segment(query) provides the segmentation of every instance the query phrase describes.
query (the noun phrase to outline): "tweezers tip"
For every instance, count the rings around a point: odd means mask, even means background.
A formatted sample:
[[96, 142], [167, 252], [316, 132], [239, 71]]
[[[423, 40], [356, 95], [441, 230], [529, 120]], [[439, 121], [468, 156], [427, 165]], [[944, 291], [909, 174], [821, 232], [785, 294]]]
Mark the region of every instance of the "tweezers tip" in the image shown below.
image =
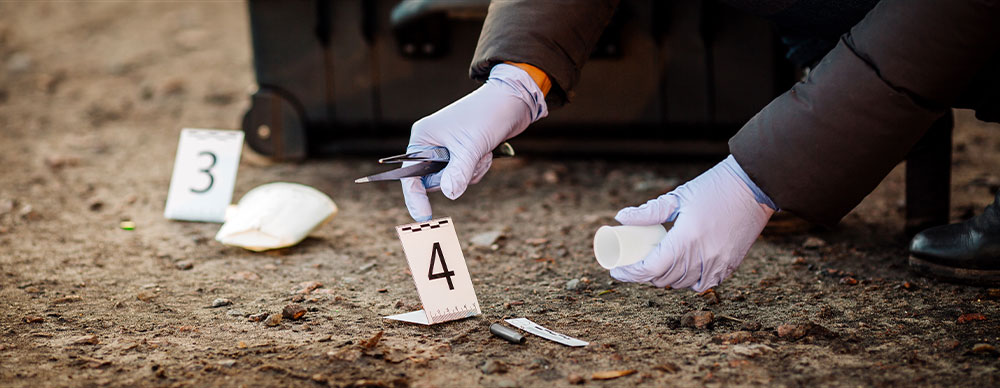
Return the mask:
[[354, 183], [358, 184], [362, 183], [366, 183], [370, 181], [369, 180], [368, 177], [363, 177], [355, 180]]

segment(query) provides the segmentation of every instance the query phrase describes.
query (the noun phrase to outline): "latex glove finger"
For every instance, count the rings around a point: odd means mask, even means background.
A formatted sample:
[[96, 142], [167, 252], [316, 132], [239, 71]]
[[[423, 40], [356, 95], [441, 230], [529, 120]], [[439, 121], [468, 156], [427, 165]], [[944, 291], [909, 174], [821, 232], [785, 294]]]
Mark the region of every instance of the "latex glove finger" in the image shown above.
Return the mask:
[[483, 156], [477, 164], [472, 177], [471, 184], [476, 184], [480, 182], [487, 172], [492, 165], [493, 157], [492, 153], [488, 153]]
[[400, 179], [404, 195], [404, 199], [408, 212], [415, 221], [420, 222], [429, 221], [432, 217], [432, 211], [424, 184], [421, 178], [413, 177]]
[[463, 149], [456, 149], [450, 153], [450, 159], [448, 165], [442, 170], [440, 185], [442, 193], [450, 199], [454, 200], [460, 197], [466, 190], [468, 186], [472, 181], [478, 163], [481, 158]]
[[724, 273], [716, 274], [709, 277], [702, 276], [704, 277], [694, 284], [690, 286], [693, 290], [699, 293], [714, 287], [718, 285], [734, 271], [735, 269], [731, 270]]
[[422, 183], [427, 192], [433, 192], [440, 191], [440, 184], [442, 176], [442, 172], [438, 172], [420, 177]]
[[623, 225], [630, 225], [641, 226], [654, 225], [672, 221], [676, 219], [679, 212], [679, 201], [677, 196], [672, 191], [659, 197], [648, 201], [644, 204], [638, 207], [628, 207], [620, 210], [614, 218]]

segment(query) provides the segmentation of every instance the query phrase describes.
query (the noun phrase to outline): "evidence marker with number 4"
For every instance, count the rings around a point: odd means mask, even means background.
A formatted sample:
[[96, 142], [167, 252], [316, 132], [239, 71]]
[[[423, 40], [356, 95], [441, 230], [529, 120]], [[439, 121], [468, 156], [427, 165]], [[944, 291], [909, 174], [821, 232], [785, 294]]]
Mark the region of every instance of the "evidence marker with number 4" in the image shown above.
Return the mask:
[[453, 222], [449, 217], [426, 222], [401, 225], [396, 227], [423, 309], [417, 311], [384, 317], [390, 319], [427, 325], [465, 318], [481, 314], [480, 308]]

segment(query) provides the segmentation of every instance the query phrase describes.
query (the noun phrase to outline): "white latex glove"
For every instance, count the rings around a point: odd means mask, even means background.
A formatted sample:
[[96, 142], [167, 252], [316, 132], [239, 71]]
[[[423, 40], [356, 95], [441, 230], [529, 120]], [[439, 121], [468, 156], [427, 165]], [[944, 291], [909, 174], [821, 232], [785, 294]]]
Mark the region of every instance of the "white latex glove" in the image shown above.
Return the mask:
[[432, 114], [417, 121], [412, 127], [407, 153], [439, 147], [447, 148], [450, 155], [449, 163], [442, 171], [419, 178], [406, 178], [401, 180], [406, 206], [413, 219], [419, 222], [431, 219], [432, 211], [426, 192], [440, 189], [447, 198], [454, 200], [464, 193], [468, 185], [478, 183], [492, 164], [492, 151], [504, 141], [524, 131], [528, 125], [547, 115], [547, 108], [542, 91], [526, 71], [511, 65], [500, 64], [494, 66], [486, 83], [468, 95]]
[[646, 258], [637, 263], [612, 269], [611, 276], [621, 281], [632, 282], [648, 282], [658, 287], [689, 288], [701, 292], [717, 285], [731, 274], [739, 265], [777, 207], [748, 177], [731, 155], [723, 161], [694, 179], [670, 192], [639, 206], [622, 209], [615, 217], [623, 225], [653, 225], [674, 221], [674, 225], [659, 244]]

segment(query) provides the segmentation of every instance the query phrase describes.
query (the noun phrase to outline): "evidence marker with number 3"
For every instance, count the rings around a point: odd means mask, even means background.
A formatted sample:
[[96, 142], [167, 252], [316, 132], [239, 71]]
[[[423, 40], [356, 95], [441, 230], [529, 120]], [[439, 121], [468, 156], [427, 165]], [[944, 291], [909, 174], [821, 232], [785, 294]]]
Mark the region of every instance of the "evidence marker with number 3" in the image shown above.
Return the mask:
[[426, 222], [401, 225], [396, 227], [424, 310], [384, 317], [390, 319], [427, 325], [465, 318], [481, 314], [480, 308], [460, 244], [451, 218], [444, 218]]
[[243, 131], [196, 129], [183, 129], [181, 133], [164, 212], [164, 216], [169, 219], [188, 221], [219, 222], [225, 221], [226, 210], [232, 198], [244, 137]]

